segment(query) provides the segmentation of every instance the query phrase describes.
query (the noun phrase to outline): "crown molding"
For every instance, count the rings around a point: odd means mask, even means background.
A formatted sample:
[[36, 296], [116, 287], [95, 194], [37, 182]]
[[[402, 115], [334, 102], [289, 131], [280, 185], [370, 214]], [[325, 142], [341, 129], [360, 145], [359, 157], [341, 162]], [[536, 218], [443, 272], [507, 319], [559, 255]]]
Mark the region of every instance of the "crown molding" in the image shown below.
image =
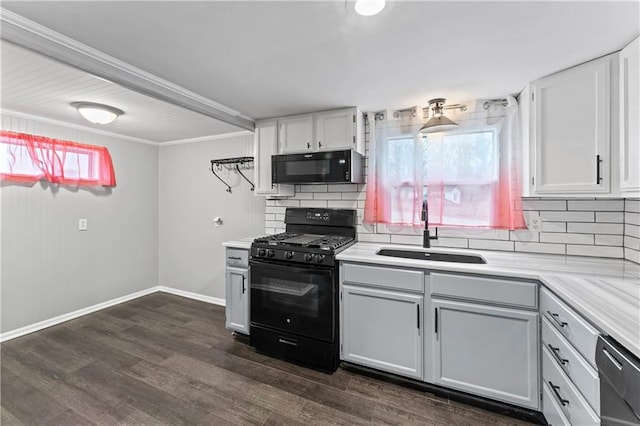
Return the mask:
[[234, 137], [254, 135], [254, 132], [248, 131], [239, 131], [237, 132], [233, 132], [215, 135], [205, 136], [187, 139], [177, 140], [166, 142], [162, 142], [158, 144], [162, 147], [167, 146], [186, 144], [201, 142], [205, 142], [213, 140], [225, 139]]
[[164, 147], [168, 146], [195, 143], [236, 137], [253, 135], [254, 132], [245, 130], [241, 131], [213, 135], [203, 136], [193, 138], [169, 141], [165, 142], [158, 142], [129, 136], [81, 125], [21, 112], [13, 110], [1, 109], [0, 114], [20, 118], [31, 120], [63, 127], [82, 131], [103, 136], [111, 137], [149, 145]]
[[34, 115], [6, 109], [2, 109], [0, 112], [3, 115], [11, 116], [40, 122], [55, 125], [66, 128], [78, 130], [90, 133], [139, 143], [156, 146], [160, 146], [160, 143], [140, 138], [133, 137], [90, 127], [76, 124]]
[[253, 120], [232, 109], [124, 62], [34, 22], [4, 8], [0, 8], [0, 22], [2, 26], [2, 39], [53, 59], [142, 94], [176, 105], [252, 132], [256, 126]]

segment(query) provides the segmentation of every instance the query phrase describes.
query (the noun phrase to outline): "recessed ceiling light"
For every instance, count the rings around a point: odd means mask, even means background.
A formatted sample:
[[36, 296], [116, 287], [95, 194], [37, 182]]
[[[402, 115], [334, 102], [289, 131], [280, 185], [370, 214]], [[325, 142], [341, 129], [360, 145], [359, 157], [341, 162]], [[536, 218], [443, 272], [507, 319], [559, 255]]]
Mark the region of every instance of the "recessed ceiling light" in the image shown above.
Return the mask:
[[95, 124], [107, 124], [112, 122], [118, 118], [119, 116], [124, 114], [124, 112], [117, 108], [101, 104], [89, 102], [72, 102], [71, 105], [76, 108], [81, 115], [87, 120]]
[[359, 14], [363, 16], [372, 16], [377, 14], [383, 10], [385, 6], [385, 0], [356, 0], [355, 7], [355, 11]]

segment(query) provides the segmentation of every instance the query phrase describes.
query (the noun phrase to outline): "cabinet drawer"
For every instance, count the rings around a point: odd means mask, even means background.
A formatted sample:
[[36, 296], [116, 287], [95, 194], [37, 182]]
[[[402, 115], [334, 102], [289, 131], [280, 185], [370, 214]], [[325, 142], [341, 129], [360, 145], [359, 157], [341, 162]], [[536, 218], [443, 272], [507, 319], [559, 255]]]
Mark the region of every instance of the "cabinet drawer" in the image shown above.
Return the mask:
[[542, 338], [543, 344], [555, 359], [557, 365], [563, 370], [585, 398], [596, 413], [600, 413], [600, 386], [598, 374], [566, 340], [545, 317], [542, 322]]
[[585, 358], [595, 368], [595, 356], [597, 340], [599, 332], [585, 320], [549, 291], [545, 288], [541, 288], [540, 305], [541, 312], [549, 321]]
[[551, 426], [571, 426], [571, 425], [563, 413], [561, 407], [547, 383], [543, 383], [543, 391], [542, 410], [547, 423]]
[[424, 291], [424, 273], [421, 271], [369, 266], [365, 265], [345, 263], [342, 267], [342, 275], [344, 283], [356, 283], [379, 287], [423, 293]]
[[440, 295], [461, 298], [468, 300], [480, 301], [533, 308], [537, 308], [537, 283], [531, 282], [516, 281], [504, 280], [486, 277], [478, 277], [435, 273], [431, 273], [431, 286], [433, 295]]
[[547, 347], [543, 347], [543, 380], [545, 384], [550, 392], [550, 397], [556, 402], [570, 424], [583, 426], [594, 425], [599, 425], [599, 417], [590, 407], [588, 403], [582, 396], [578, 390], [571, 382], [553, 358], [553, 356]]
[[243, 267], [248, 267], [248, 250], [240, 249], [226, 248], [226, 263], [228, 266]]

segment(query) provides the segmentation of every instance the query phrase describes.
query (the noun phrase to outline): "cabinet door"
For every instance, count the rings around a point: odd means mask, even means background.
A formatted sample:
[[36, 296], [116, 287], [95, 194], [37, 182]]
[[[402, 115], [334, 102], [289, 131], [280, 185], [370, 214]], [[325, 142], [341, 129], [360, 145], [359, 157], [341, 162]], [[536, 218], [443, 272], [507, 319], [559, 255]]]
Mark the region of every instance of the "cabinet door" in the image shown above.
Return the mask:
[[620, 191], [640, 191], [640, 89], [640, 37], [620, 51], [620, 155], [621, 159], [620, 170]]
[[533, 122], [530, 127], [534, 164], [534, 187], [537, 194], [560, 193], [607, 193], [610, 189], [610, 79], [611, 57], [606, 57], [559, 73], [538, 81], [532, 84], [531, 110]]
[[280, 147], [281, 153], [300, 152], [310, 151], [315, 149], [313, 138], [313, 116], [309, 114], [282, 118], [278, 120], [279, 127]]
[[225, 309], [226, 319], [226, 328], [245, 334], [249, 334], [249, 329], [250, 321], [249, 314], [250, 310], [249, 303], [249, 288], [248, 269], [240, 268], [227, 267], [226, 272], [226, 305]]
[[254, 175], [255, 183], [255, 195], [278, 196], [291, 196], [295, 193], [293, 185], [277, 185], [272, 184], [272, 155], [277, 154], [277, 131], [278, 129], [276, 120], [269, 120], [256, 123], [254, 142], [254, 157], [255, 171]]
[[326, 150], [349, 149], [355, 148], [356, 140], [356, 112], [355, 108], [344, 109], [324, 112], [315, 114], [315, 131], [317, 147], [318, 150]]
[[405, 376], [422, 379], [422, 355], [423, 339], [422, 334], [423, 296], [361, 287], [344, 285], [342, 288], [341, 321], [341, 359]]
[[433, 360], [433, 373], [434, 383], [526, 407], [537, 409], [539, 405], [538, 342], [538, 313], [461, 302], [432, 299], [434, 322], [434, 330], [432, 334]]

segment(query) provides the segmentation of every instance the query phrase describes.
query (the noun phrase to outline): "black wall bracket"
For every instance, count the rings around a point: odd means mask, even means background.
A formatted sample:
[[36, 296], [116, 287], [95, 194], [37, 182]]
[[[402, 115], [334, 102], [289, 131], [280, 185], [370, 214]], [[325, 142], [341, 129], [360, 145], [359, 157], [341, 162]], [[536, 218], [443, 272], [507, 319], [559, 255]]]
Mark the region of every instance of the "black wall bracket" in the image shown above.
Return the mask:
[[240, 169], [248, 169], [253, 167], [254, 159], [253, 157], [233, 157], [235, 158], [230, 158], [211, 160], [211, 166], [210, 170], [216, 178], [220, 180], [227, 188], [225, 191], [232, 194], [231, 186], [216, 173], [222, 171], [223, 169], [232, 170], [236, 170], [251, 186], [251, 191], [254, 191], [255, 186], [244, 174]]

